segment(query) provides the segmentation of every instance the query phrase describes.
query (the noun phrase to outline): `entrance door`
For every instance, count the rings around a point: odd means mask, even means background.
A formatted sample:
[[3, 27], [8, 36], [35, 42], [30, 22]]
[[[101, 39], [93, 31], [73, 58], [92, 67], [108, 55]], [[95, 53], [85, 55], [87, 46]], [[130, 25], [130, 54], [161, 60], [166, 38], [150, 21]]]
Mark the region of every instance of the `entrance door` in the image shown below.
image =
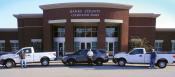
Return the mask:
[[107, 42], [107, 51], [108, 51], [110, 56], [114, 55], [114, 42]]
[[84, 49], [85, 49], [85, 43], [81, 43], [81, 47], [79, 48]]
[[107, 51], [108, 51], [110, 56], [113, 56], [114, 55], [115, 47], [115, 42], [108, 42], [106, 43]]
[[87, 49], [91, 49], [91, 43], [87, 42], [89, 43], [86, 43], [86, 45]]
[[58, 49], [59, 55], [61, 58], [64, 54], [64, 43], [58, 43]]
[[54, 40], [54, 45], [53, 45], [55, 52], [56, 50], [56, 55], [57, 59], [60, 57], [64, 56], [65, 51], [64, 53], [65, 47], [65, 37], [55, 37]]

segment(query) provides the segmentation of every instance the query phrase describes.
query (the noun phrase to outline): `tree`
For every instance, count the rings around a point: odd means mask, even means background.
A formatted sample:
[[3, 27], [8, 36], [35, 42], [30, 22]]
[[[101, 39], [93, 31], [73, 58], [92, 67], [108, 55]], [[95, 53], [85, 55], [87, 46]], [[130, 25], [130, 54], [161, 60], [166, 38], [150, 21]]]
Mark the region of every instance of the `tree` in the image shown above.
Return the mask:
[[145, 48], [147, 50], [145, 51], [149, 51], [154, 47], [150, 44], [152, 43], [148, 40], [146, 39], [148, 38], [143, 37], [145, 38], [142, 38], [138, 36], [131, 36], [131, 39], [129, 41], [130, 47], [129, 45], [130, 48], [128, 49], [137, 48]]

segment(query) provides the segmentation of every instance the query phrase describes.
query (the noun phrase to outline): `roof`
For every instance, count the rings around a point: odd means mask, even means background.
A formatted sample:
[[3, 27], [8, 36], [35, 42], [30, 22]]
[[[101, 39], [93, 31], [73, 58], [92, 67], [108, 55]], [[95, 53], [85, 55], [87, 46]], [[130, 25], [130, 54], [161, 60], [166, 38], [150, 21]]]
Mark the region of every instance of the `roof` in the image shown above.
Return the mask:
[[156, 18], [160, 16], [160, 14], [148, 13], [131, 13], [130, 12], [129, 17], [145, 17], [152, 18]]
[[49, 9], [64, 8], [70, 8], [85, 7], [94, 7], [109, 8], [113, 8], [124, 9], [128, 9], [132, 8], [132, 5], [128, 5], [115, 3], [111, 3], [97, 2], [73, 2], [69, 3], [58, 3], [54, 4], [42, 5], [39, 6], [40, 8], [45, 10]]
[[0, 28], [0, 32], [17, 32], [19, 30], [16, 28]]
[[43, 14], [14, 14], [13, 16], [17, 18], [42, 18], [43, 16]]
[[171, 32], [169, 31], [174, 32], [175, 32], [175, 28], [156, 28], [156, 31], [160, 31]]

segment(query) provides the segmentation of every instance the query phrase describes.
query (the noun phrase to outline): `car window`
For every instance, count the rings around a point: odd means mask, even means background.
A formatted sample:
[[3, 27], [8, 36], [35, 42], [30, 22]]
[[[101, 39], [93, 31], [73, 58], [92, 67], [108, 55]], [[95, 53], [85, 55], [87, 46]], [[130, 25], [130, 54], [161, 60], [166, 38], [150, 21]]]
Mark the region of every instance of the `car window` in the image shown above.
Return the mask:
[[92, 50], [94, 54], [97, 54], [98, 51], [96, 50]]
[[27, 48], [22, 50], [26, 53], [31, 53], [32, 52], [30, 48]]
[[143, 54], [143, 49], [136, 49], [134, 50], [129, 54]]
[[86, 55], [88, 51], [89, 50], [79, 50], [77, 54], [78, 55]]
[[103, 50], [99, 50], [99, 52], [103, 54], [104, 53], [105, 53], [107, 52]]

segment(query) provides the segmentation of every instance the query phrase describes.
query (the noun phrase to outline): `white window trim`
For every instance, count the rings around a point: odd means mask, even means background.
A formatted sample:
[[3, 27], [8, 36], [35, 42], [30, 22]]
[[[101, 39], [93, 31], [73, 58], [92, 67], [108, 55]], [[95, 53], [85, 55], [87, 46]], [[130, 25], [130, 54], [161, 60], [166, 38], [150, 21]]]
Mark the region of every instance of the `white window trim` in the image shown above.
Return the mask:
[[104, 19], [104, 22], [111, 23], [123, 23], [123, 20], [113, 19]]
[[159, 42], [163, 43], [163, 40], [155, 40], [155, 42]]
[[61, 19], [57, 20], [49, 20], [48, 22], [49, 24], [60, 23], [66, 23], [68, 21], [65, 19]]
[[19, 41], [17, 40], [10, 40], [10, 43], [19, 43]]
[[0, 40], [0, 43], [5, 43], [5, 40]]
[[[175, 40], [171, 40], [171, 46], [172, 46], [172, 49], [171, 50], [174, 52], [175, 50], [173, 50], [174, 49], [173, 43], [175, 43]], [[174, 45], [175, 45], [175, 44]]]
[[71, 22], [100, 22], [100, 19], [71, 19]]
[[171, 43], [175, 43], [175, 40], [171, 40]]
[[42, 39], [31, 39], [31, 42], [42, 42]]
[[155, 43], [153, 44], [158, 43], [158, 46], [153, 45], [155, 46], [155, 49], [163, 48], [161, 46], [160, 48], [160, 43], [164, 44], [163, 43], [163, 40], [155, 40]]

